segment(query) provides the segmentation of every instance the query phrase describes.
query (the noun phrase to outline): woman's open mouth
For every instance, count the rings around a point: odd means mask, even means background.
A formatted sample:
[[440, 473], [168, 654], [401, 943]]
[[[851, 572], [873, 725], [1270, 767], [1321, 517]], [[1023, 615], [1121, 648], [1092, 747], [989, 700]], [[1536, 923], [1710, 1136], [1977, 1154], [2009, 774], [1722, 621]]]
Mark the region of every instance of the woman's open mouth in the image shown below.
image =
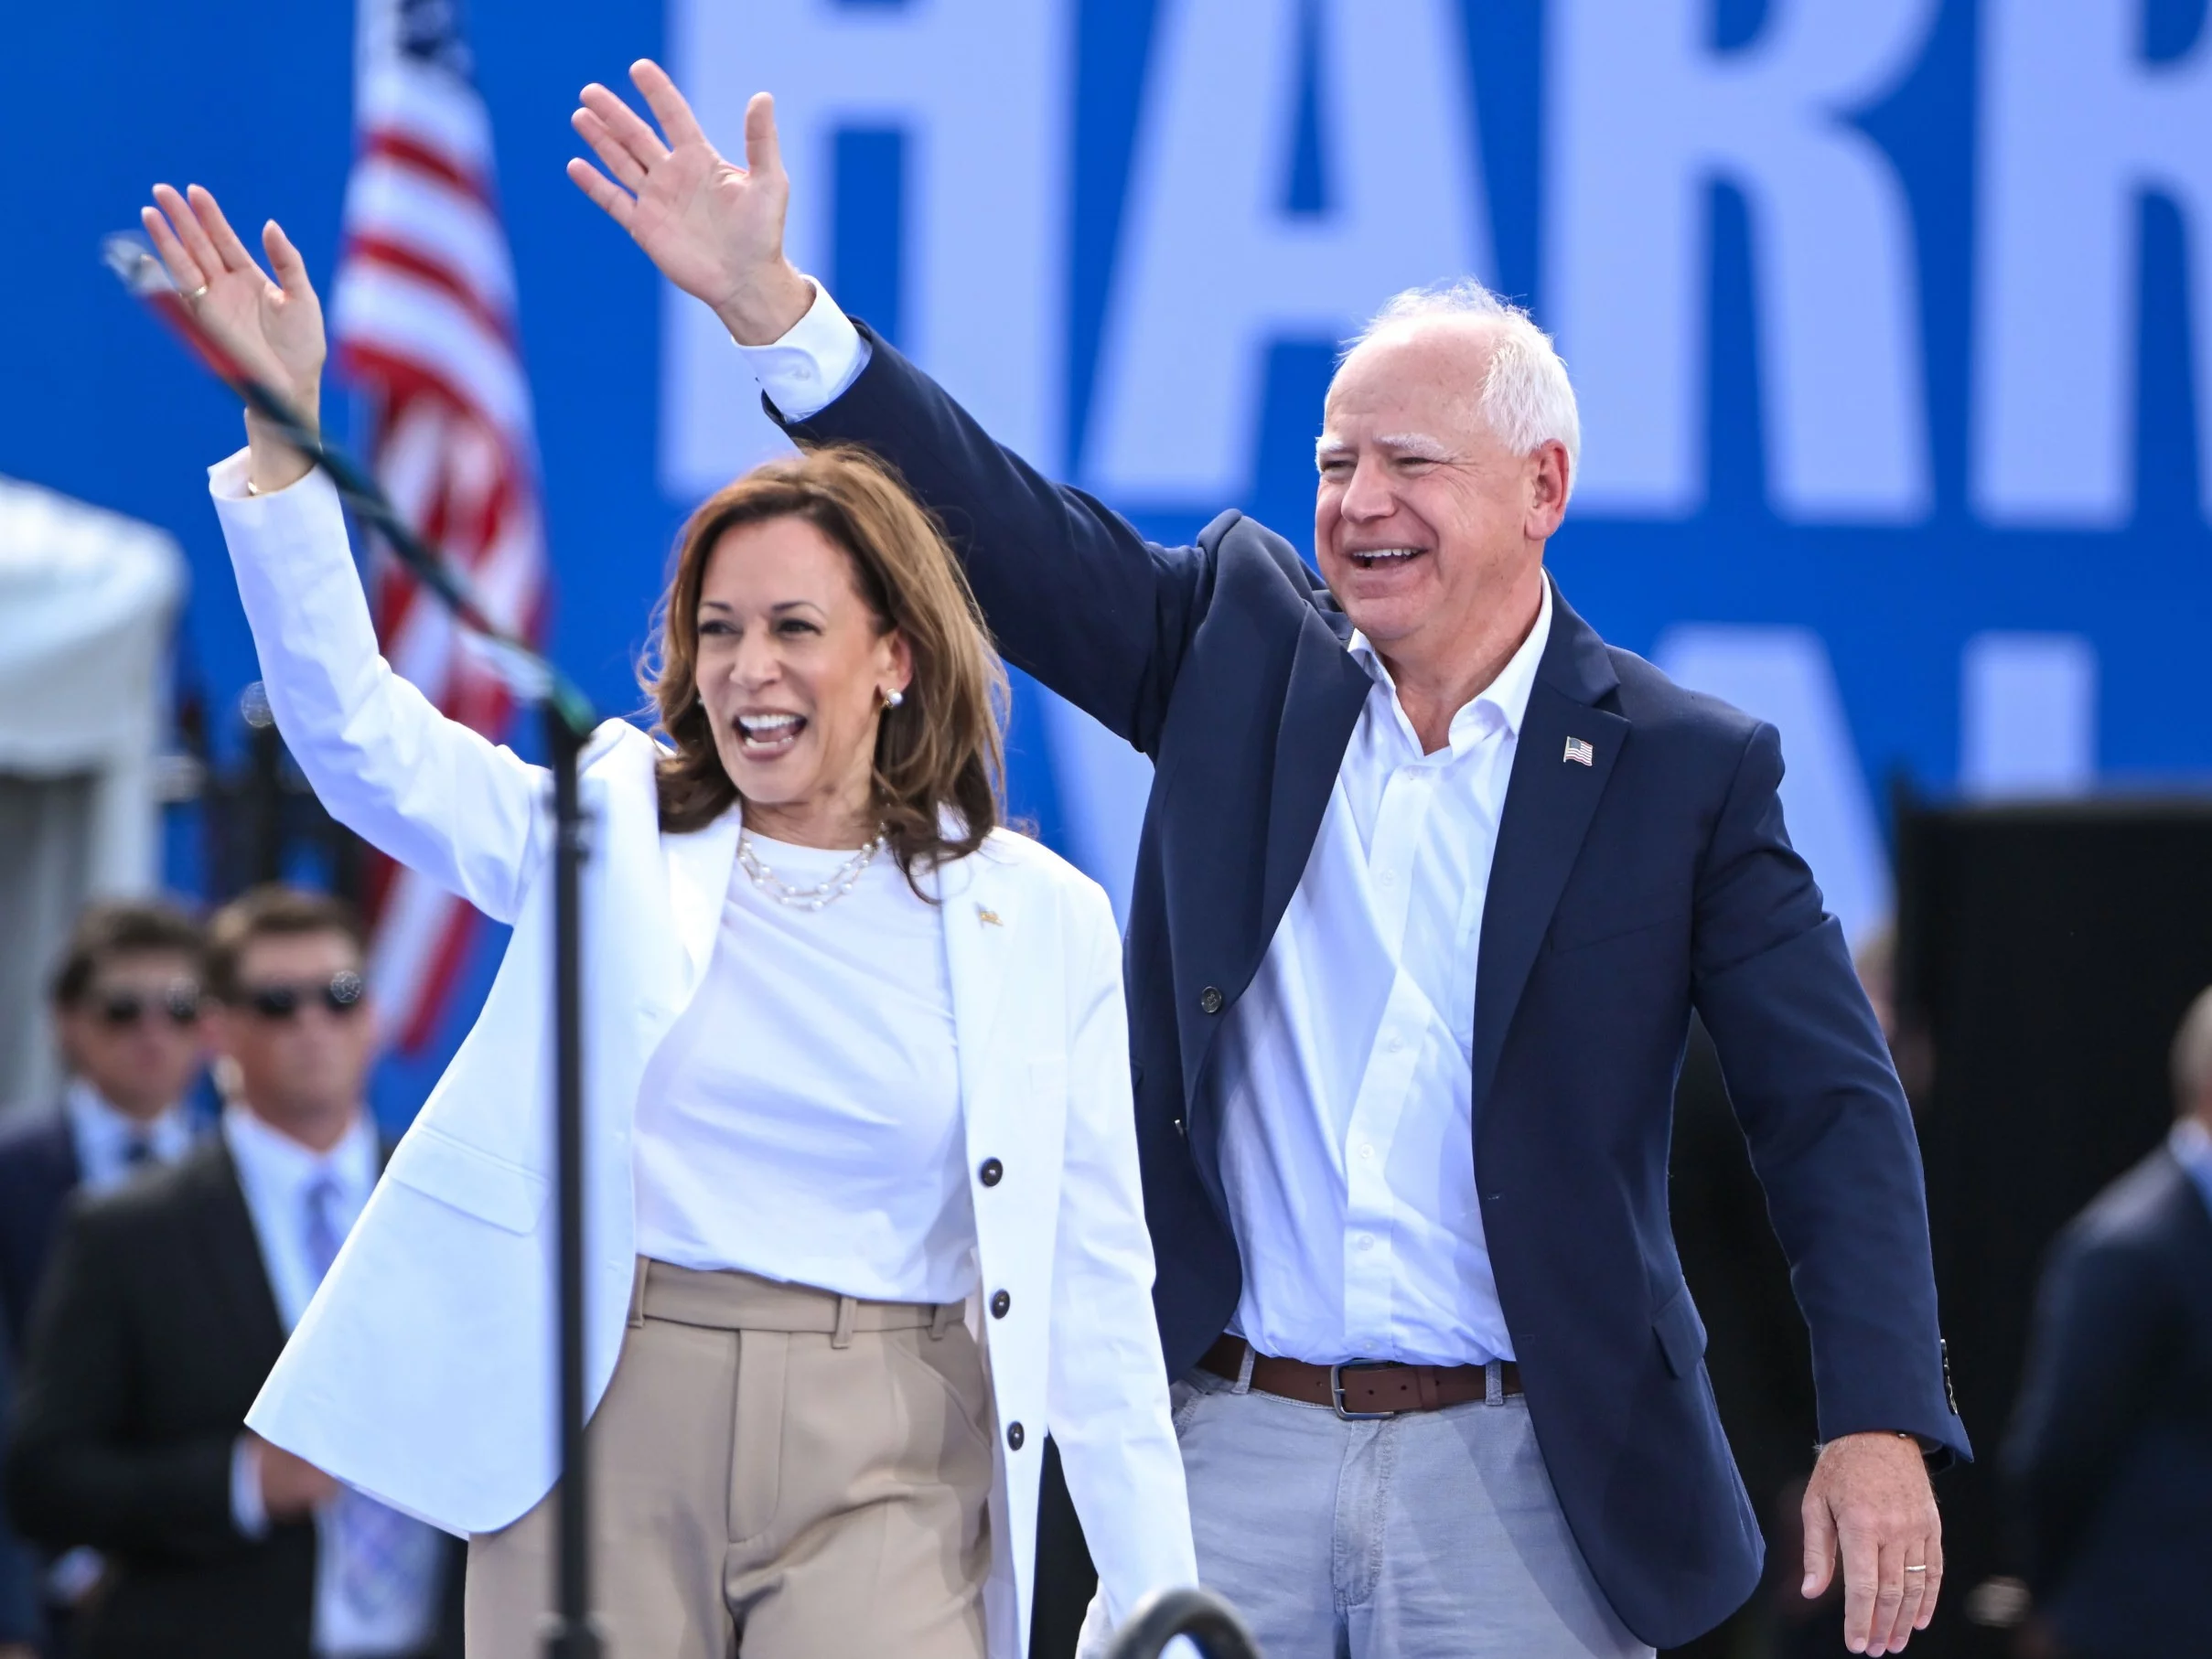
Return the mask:
[[794, 713], [778, 712], [737, 716], [736, 722], [742, 752], [748, 760], [773, 760], [789, 752], [808, 723], [804, 717]]

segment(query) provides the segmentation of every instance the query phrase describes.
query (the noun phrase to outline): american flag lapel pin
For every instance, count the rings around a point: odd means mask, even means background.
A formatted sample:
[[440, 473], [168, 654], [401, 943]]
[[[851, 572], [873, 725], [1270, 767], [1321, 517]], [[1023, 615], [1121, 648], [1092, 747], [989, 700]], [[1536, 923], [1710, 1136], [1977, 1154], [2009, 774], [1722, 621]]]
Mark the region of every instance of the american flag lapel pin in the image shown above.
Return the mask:
[[1562, 763], [1579, 764], [1586, 767], [1595, 767], [1595, 747], [1589, 741], [1579, 737], [1568, 736], [1565, 741]]
[[1003, 926], [1001, 918], [996, 912], [979, 904], [977, 906], [978, 920], [983, 924], [994, 926]]

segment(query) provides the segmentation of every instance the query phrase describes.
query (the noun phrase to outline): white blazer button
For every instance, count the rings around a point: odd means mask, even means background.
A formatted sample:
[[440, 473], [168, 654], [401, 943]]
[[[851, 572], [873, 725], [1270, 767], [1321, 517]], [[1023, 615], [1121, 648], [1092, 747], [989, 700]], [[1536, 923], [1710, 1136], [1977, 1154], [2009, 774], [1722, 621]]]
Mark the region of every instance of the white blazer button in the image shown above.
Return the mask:
[[1025, 1432], [1023, 1424], [1016, 1420], [1006, 1429], [1006, 1441], [1011, 1450], [1017, 1451], [1023, 1448], [1025, 1439]]

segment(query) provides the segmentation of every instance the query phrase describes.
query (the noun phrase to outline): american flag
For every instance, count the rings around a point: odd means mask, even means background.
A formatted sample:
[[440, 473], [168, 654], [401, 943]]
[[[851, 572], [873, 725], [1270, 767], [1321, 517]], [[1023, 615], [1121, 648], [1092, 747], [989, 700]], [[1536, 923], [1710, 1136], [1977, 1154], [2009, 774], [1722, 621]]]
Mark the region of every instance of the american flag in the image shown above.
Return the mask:
[[[370, 402], [373, 469], [388, 495], [414, 530], [464, 570], [491, 619], [534, 638], [546, 587], [538, 464], [530, 394], [516, 339], [514, 270], [496, 201], [489, 114], [475, 87], [458, 0], [360, 0], [357, 74], [358, 155], [349, 181], [332, 316], [338, 369]], [[370, 966], [388, 1039], [416, 1048], [430, 1037], [476, 929], [473, 908], [411, 871], [379, 860], [366, 896], [375, 930]], [[385, 658], [449, 716], [496, 738], [510, 717], [510, 697], [481, 659], [463, 644], [447, 615], [380, 552], [371, 566], [371, 599]]]

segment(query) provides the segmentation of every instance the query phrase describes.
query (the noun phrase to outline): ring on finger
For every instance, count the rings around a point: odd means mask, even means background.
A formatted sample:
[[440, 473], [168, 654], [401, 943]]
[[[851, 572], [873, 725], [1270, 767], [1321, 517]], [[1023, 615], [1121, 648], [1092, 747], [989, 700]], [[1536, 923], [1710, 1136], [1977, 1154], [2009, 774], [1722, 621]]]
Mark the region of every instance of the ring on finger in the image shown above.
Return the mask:
[[185, 294], [183, 297], [188, 301], [196, 302], [205, 296], [209, 291], [209, 285], [207, 282], [203, 281], [199, 285]]
[[1907, 1573], [1924, 1573], [1929, 1570], [1926, 1563], [1921, 1564], [1907, 1564], [1902, 1569]]

